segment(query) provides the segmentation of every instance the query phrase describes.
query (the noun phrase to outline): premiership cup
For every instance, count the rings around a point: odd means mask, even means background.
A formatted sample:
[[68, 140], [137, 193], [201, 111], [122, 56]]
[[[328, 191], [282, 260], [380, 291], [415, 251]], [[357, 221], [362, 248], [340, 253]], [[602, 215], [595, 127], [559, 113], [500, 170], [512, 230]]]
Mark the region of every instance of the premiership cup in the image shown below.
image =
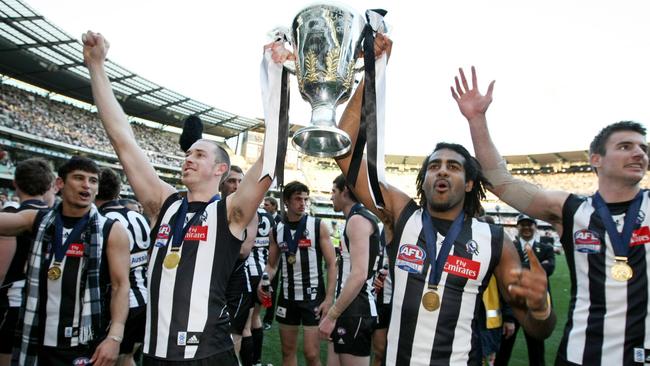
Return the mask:
[[294, 18], [291, 31], [293, 48], [296, 57], [294, 70], [297, 77], [300, 92], [303, 99], [310, 103], [312, 110], [310, 125], [299, 130], [294, 134], [292, 142], [298, 151], [311, 156], [320, 157], [336, 157], [346, 154], [350, 148], [351, 143], [349, 135], [336, 127], [336, 107], [349, 99], [353, 89], [356, 63], [361, 54], [361, 43], [365, 20], [363, 16], [340, 6], [318, 4], [303, 9]]

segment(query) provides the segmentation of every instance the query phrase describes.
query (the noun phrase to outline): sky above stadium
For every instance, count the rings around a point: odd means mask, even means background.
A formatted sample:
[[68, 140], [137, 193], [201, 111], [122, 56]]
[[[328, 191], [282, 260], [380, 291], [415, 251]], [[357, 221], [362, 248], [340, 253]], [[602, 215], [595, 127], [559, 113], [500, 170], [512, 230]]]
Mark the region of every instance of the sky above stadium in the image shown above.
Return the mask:
[[[555, 0], [528, 2], [513, 0], [482, 0], [411, 2], [350, 0], [344, 3], [360, 11], [370, 8], [388, 9], [386, 20], [390, 27], [389, 34], [394, 41], [393, 52], [387, 69], [386, 152], [390, 154], [424, 155], [429, 153], [437, 141], [459, 142], [471, 148], [467, 124], [448, 91], [458, 68], [476, 65], [482, 92], [492, 78], [496, 80], [494, 101], [487, 114], [493, 138], [503, 154], [539, 153], [586, 149], [593, 135], [606, 124], [620, 120], [636, 120], [650, 127], [650, 41], [649, 2], [643, 0], [627, 1], [595, 0], [591, 1]], [[101, 32], [112, 42], [109, 58], [124, 67], [165, 87], [197, 100], [246, 117], [263, 117], [259, 83], [259, 67], [263, 44], [268, 42], [267, 33], [277, 26], [289, 26], [294, 15], [312, 1], [218, 1], [26, 0], [28, 4], [70, 35], [77, 38], [88, 29]], [[301, 124], [309, 120], [309, 105], [301, 100], [294, 81], [290, 114], [291, 122]]]

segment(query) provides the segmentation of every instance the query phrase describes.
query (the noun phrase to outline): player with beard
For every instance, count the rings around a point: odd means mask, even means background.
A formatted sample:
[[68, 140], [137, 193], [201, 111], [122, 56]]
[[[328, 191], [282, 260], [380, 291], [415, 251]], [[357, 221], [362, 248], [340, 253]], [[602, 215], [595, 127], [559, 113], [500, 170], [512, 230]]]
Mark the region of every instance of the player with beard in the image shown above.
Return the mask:
[[[505, 298], [511, 303], [516, 317], [529, 333], [543, 339], [551, 333], [556, 320], [548, 301], [546, 275], [538, 260], [531, 259], [531, 269], [522, 269], [516, 250], [501, 228], [476, 220], [487, 181], [484, 177], [477, 161], [460, 144], [438, 143], [431, 154], [424, 160], [416, 181], [419, 203], [412, 200], [407, 194], [384, 182], [379, 184], [385, 203], [383, 207], [376, 206], [371, 196], [366, 166], [363, 162], [353, 190], [360, 201], [384, 222], [394, 291], [385, 362], [394, 365], [482, 364], [479, 331], [476, 324], [477, 305], [490, 277], [494, 273]], [[360, 123], [363, 89], [361, 84], [347, 106], [338, 126], [352, 138], [354, 151]], [[375, 40], [375, 55], [390, 54], [392, 41], [379, 33]], [[345, 176], [349, 173], [351, 159], [350, 155], [337, 158], [337, 162]], [[286, 53], [273, 59], [282, 63], [287, 57]]]

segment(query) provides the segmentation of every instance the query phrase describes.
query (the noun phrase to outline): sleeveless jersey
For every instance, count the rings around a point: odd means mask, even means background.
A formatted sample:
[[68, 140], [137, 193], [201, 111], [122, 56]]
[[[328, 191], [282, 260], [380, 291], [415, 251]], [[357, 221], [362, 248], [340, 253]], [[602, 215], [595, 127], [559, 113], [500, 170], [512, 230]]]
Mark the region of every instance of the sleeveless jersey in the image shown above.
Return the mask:
[[[392, 281], [389, 270], [384, 279], [384, 283], [383, 286], [379, 292], [375, 294], [376, 302], [381, 305], [390, 304], [392, 295]], [[390, 269], [388, 254], [386, 249], [386, 245], [384, 232], [382, 229], [380, 236], [380, 251], [378, 263], [376, 270], [377, 271], [385, 266]]]
[[[149, 227], [148, 221], [144, 216], [137, 212], [122, 206], [117, 201], [111, 201], [104, 204], [99, 209], [102, 214], [107, 217], [120, 222], [126, 228], [129, 239], [130, 249], [130, 271], [129, 278], [130, 282], [129, 301], [130, 308], [138, 307], [146, 305], [148, 294], [147, 289], [146, 276], [148, 261], [148, 250], [150, 246]], [[121, 206], [119, 207], [110, 207], [112, 206]]]
[[[24, 233], [16, 236], [16, 248], [14, 256], [9, 266], [3, 282], [0, 287], [0, 307], [20, 307], [22, 302], [24, 285], [26, 277], [25, 273], [25, 269], [31, 246], [34, 237], [32, 233]], [[40, 200], [26, 200], [20, 204], [17, 212], [26, 210], [43, 209], [47, 209], [46, 204]]]
[[[440, 306], [438, 310], [428, 311], [422, 306], [421, 299], [427, 290], [430, 268], [427, 258], [425, 237], [422, 228], [422, 208], [411, 200], [401, 214], [395, 228], [395, 237], [388, 247], [393, 283], [393, 301], [387, 339], [386, 364], [399, 365], [482, 365], [482, 356], [477, 318], [482, 294], [500, 258], [504, 235], [501, 227], [480, 222], [475, 219], [466, 219], [459, 235], [449, 253], [438, 287]], [[451, 225], [450, 221], [433, 219], [433, 224], [438, 233], [435, 251], [439, 252], [444, 236]]]
[[281, 254], [280, 259], [280, 265], [282, 270], [281, 285], [280, 283], [281, 295], [285, 299], [295, 301], [305, 301], [325, 298], [325, 291], [323, 277], [323, 259], [320, 247], [320, 219], [308, 215], [305, 232], [301, 233], [296, 254], [296, 260], [294, 264], [289, 264], [287, 260], [288, 254], [288, 246], [284, 236], [284, 226], [289, 225], [292, 235], [294, 235], [297, 223], [288, 223], [282, 222], [277, 225], [274, 235]]
[[[641, 207], [635, 222], [633, 234], [628, 248], [628, 263], [633, 270], [633, 277], [625, 282], [614, 280], [610, 272], [614, 261], [614, 253], [611, 240], [593, 203], [592, 197], [569, 196], [563, 207], [563, 231], [561, 239], [571, 276], [571, 297], [567, 322], [558, 353], [557, 365], [630, 365], [650, 362], [650, 281], [650, 251], [647, 246], [650, 242], [650, 203], [648, 191], [644, 191]], [[618, 204], [607, 204], [619, 231], [622, 230], [625, 214], [630, 202]]]
[[248, 273], [252, 276], [261, 276], [268, 260], [270, 236], [275, 223], [273, 217], [269, 214], [262, 210], [258, 210], [257, 214], [258, 216], [258, 228], [254, 246], [247, 260]]
[[181, 205], [181, 196], [176, 192], [166, 200], [161, 209], [158, 221], [151, 233], [154, 245], [148, 268], [149, 294], [149, 303], [147, 307], [144, 352], [149, 357], [174, 361], [205, 358], [233, 348], [233, 344], [229, 333], [229, 320], [226, 303], [225, 289], [239, 254], [242, 241], [231, 234], [227, 219], [226, 200], [215, 201], [206, 206], [206, 202], [189, 202], [188, 213], [184, 219], [186, 223], [193, 217], [194, 213], [205, 207], [201, 216], [186, 233], [180, 251], [180, 263], [174, 268], [169, 269], [163, 266], [163, 262], [171, 247], [175, 217]]
[[340, 244], [341, 252], [338, 268], [336, 294], [336, 298], [338, 298], [347, 280], [351, 270], [350, 243], [347, 233], [348, 223], [351, 218], [356, 215], [362, 216], [372, 224], [373, 228], [373, 232], [369, 238], [369, 255], [367, 267], [366, 281], [356, 297], [345, 310], [341, 316], [377, 316], [377, 311], [374, 296], [372, 293], [374, 276], [376, 272], [377, 267], [380, 242], [379, 235], [379, 229], [377, 223], [378, 219], [368, 210], [364, 206], [354, 206], [346, 220]]

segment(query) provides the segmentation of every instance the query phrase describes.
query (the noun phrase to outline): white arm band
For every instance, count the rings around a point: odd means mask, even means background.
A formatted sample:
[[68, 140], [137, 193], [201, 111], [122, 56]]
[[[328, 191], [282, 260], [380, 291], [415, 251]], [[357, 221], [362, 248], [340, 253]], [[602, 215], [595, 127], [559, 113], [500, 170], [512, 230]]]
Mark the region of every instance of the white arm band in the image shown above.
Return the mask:
[[520, 211], [526, 210], [531, 204], [534, 198], [541, 190], [539, 187], [533, 184], [513, 177], [507, 169], [506, 162], [502, 159], [494, 169], [485, 170], [484, 174], [494, 188], [500, 190], [499, 198], [513, 207]]

